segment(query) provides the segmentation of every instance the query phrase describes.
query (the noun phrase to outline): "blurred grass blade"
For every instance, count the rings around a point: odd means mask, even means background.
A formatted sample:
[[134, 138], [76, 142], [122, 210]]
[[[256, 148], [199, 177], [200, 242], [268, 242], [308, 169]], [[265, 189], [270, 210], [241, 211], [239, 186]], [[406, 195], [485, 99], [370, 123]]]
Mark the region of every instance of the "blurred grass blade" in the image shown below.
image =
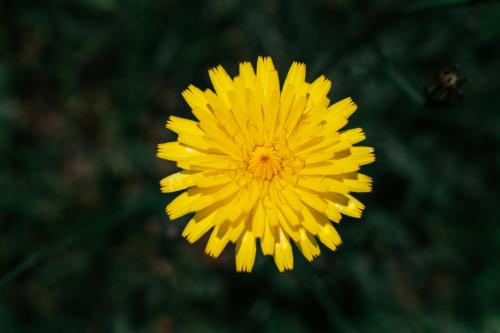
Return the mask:
[[408, 96], [409, 99], [417, 105], [424, 105], [424, 99], [421, 94], [417, 91], [405, 77], [399, 73], [395, 67], [389, 62], [383, 62], [383, 69], [387, 76], [395, 82], [398, 87], [404, 94]]
[[413, 87], [413, 86], [396, 68], [392, 63], [384, 54], [382, 50], [380, 45], [374, 43], [373, 47], [373, 51], [379, 60], [381, 66], [383, 71], [397, 86], [414, 104], [419, 105], [423, 105], [425, 101], [421, 93]]

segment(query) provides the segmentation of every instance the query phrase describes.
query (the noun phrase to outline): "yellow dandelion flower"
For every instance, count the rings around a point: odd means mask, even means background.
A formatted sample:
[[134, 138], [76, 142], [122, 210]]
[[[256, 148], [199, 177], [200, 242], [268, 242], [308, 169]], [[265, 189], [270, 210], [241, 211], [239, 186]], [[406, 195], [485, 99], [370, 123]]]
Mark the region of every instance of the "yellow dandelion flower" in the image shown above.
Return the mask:
[[281, 90], [278, 74], [270, 58], [258, 57], [256, 72], [249, 62], [240, 63], [238, 76], [231, 78], [221, 66], [208, 70], [214, 89], [201, 90], [191, 85], [182, 94], [198, 121], [171, 116], [165, 127], [178, 134], [177, 141], [158, 144], [158, 158], [175, 161], [182, 170], [161, 180], [162, 192], [173, 192], [187, 189], [166, 206], [166, 212], [171, 220], [195, 212], [182, 234], [191, 244], [211, 230], [206, 249], [209, 256], [218, 257], [229, 242], [236, 243], [236, 270], [250, 272], [254, 264], [258, 239], [263, 254], [273, 256], [279, 271], [293, 269], [292, 241], [310, 262], [321, 253], [316, 238], [333, 251], [341, 244], [341, 239], [331, 221], [338, 224], [343, 214], [357, 218], [361, 216], [364, 205], [349, 193], [371, 191], [371, 178], [358, 172], [361, 166], [375, 161], [373, 149], [369, 147], [353, 146], [366, 138], [361, 128], [340, 131], [357, 107], [349, 97], [331, 105], [327, 96], [332, 84], [323, 75], [311, 83], [306, 82], [306, 65], [293, 62]]

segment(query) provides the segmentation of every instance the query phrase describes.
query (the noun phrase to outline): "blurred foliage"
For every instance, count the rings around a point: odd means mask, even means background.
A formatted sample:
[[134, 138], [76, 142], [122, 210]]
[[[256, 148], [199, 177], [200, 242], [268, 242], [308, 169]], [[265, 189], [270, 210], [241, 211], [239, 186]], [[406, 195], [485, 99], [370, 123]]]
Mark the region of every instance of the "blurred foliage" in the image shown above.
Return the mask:
[[[406, 2], [391, 0], [238, 1], [124, 0], [22, 1], [2, 0], [0, 10], [0, 332], [365, 332], [500, 332], [500, 230], [498, 223], [500, 152], [500, 111], [498, 76], [500, 72], [500, 4], [494, 1], [432, 0]], [[179, 236], [186, 219], [169, 224], [162, 208], [172, 198], [159, 193], [158, 180], [173, 171], [175, 165], [155, 159], [156, 144], [174, 138], [163, 126], [170, 114], [188, 116], [188, 110], [179, 93], [190, 83], [208, 87], [207, 68], [221, 63], [234, 75], [241, 60], [255, 61], [258, 55], [271, 55], [283, 75], [293, 59], [308, 63], [308, 79], [324, 73], [333, 81], [332, 100], [351, 96], [361, 106], [349, 125], [364, 127], [368, 135], [367, 145], [376, 147], [378, 161], [365, 172], [375, 177], [374, 192], [360, 196], [368, 208], [360, 222], [348, 218], [338, 227], [345, 243], [334, 253], [326, 251], [310, 265], [296, 251], [296, 271], [279, 274], [270, 258], [259, 256], [253, 274], [235, 274], [233, 250], [230, 246], [216, 262], [203, 254], [204, 240], [191, 247]], [[438, 71], [460, 63], [460, 75], [466, 78], [462, 99], [442, 108], [425, 107], [423, 91]]]

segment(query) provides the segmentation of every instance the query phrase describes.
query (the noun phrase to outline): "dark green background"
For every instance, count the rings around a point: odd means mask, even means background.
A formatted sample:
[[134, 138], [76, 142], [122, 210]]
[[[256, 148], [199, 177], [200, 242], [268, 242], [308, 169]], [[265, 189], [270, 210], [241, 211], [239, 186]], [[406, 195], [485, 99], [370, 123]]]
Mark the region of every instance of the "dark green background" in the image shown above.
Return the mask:
[[[393, 0], [283, 1], [220, 1], [140, 0], [0, 1], [0, 332], [459, 332], [500, 332], [500, 226], [498, 217], [500, 154], [500, 4], [494, 1], [432, 0], [406, 2]], [[174, 165], [156, 158], [156, 143], [175, 139], [163, 126], [170, 114], [188, 116], [189, 110], [179, 94], [190, 82], [204, 89], [209, 85], [207, 69], [221, 63], [234, 75], [241, 60], [256, 61], [257, 55], [271, 55], [283, 76], [294, 59], [308, 63], [308, 80], [325, 73], [333, 82], [332, 101], [352, 96], [359, 106], [348, 127], [364, 127], [368, 137], [364, 144], [376, 147], [377, 162], [363, 170], [374, 177], [374, 193], [357, 195], [368, 206], [361, 221], [345, 218], [338, 229], [345, 243], [334, 254], [325, 249], [319, 259], [308, 265], [296, 251], [296, 271], [279, 274], [271, 258], [258, 255], [253, 274], [235, 274], [233, 247], [228, 247], [219, 260], [210, 259], [203, 250], [206, 239], [191, 247], [179, 235], [187, 220], [168, 223], [163, 207], [173, 197], [159, 193], [159, 180], [173, 171]], [[466, 80], [463, 99], [441, 109], [426, 106], [422, 92], [437, 72], [457, 62]]]

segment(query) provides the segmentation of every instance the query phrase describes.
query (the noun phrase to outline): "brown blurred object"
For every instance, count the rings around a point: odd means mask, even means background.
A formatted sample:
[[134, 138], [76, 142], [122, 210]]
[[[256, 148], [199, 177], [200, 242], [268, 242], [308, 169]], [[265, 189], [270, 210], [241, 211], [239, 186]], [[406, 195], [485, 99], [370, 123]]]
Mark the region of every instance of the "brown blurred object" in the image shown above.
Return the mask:
[[173, 331], [173, 326], [172, 321], [168, 316], [164, 315], [159, 315], [156, 319], [154, 323], [154, 332], [157, 333], [168, 333]]
[[455, 65], [444, 69], [434, 75], [432, 81], [427, 86], [424, 91], [427, 105], [435, 107], [448, 107], [463, 97], [463, 86], [466, 80], [460, 76], [459, 65]]

